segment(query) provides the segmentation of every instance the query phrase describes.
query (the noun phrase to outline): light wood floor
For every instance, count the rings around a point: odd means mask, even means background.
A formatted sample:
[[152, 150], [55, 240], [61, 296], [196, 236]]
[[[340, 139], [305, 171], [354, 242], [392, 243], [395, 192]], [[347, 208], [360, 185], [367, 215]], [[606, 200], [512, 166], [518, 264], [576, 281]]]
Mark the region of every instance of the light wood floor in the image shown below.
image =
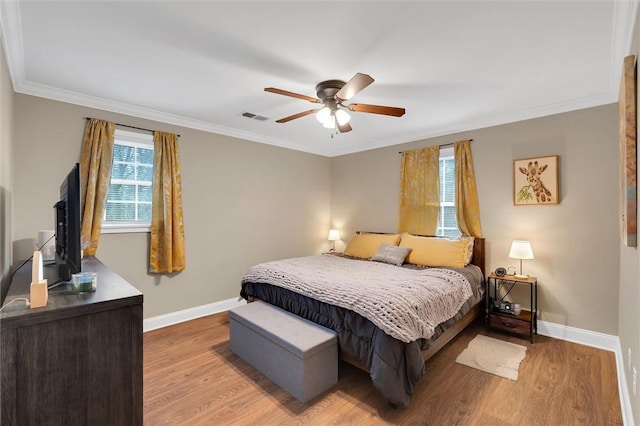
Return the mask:
[[[306, 404], [300, 403], [230, 351], [227, 314], [219, 314], [146, 333], [144, 337], [144, 424], [149, 425], [261, 425], [284, 424], [315, 425], [348, 424], [368, 425], [387, 424], [436, 425], [563, 425], [578, 424], [595, 425], [622, 424], [616, 377], [615, 358], [613, 353], [538, 335], [534, 345], [525, 340], [485, 330], [481, 322], [472, 324], [428, 362], [426, 373], [417, 386], [411, 406], [406, 409], [392, 409], [373, 387], [368, 374], [344, 363], [340, 363], [339, 382], [335, 387]], [[477, 333], [499, 338], [527, 346], [527, 354], [520, 367], [518, 382], [513, 382], [457, 364], [455, 359]]]

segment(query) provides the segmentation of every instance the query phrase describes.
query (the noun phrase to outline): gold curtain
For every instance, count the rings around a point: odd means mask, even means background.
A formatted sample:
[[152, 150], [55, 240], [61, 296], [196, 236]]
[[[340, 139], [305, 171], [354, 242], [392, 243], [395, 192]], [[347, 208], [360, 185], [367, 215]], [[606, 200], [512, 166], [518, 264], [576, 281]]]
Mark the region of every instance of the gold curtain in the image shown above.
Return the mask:
[[470, 145], [470, 141], [466, 140], [454, 143], [455, 173], [455, 207], [457, 223], [461, 233], [464, 236], [482, 237], [482, 233], [480, 223], [480, 218], [479, 203], [472, 156]]
[[113, 151], [115, 123], [90, 118], [86, 124], [81, 151], [80, 175], [81, 185], [82, 216], [81, 220], [82, 226], [81, 231], [82, 247], [85, 255], [95, 255], [99, 241], [106, 198], [109, 189]]
[[402, 157], [399, 218], [398, 231], [426, 235], [435, 235], [437, 228], [439, 209], [439, 145], [418, 150], [403, 152]]
[[150, 262], [149, 272], [154, 273], [169, 273], [183, 271], [186, 266], [185, 243], [183, 219], [181, 180], [181, 176], [177, 138], [175, 134], [157, 131], [154, 134], [154, 166], [151, 233], [150, 240]]

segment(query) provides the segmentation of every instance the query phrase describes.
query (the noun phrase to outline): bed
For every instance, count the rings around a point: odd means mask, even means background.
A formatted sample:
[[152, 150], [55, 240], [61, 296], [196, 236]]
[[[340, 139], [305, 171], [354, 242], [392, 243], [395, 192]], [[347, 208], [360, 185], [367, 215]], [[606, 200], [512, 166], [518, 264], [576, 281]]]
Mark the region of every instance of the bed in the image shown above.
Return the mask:
[[[432, 261], [435, 246], [437, 253], [435, 263], [447, 263], [449, 257], [461, 252], [462, 243], [458, 243], [453, 255], [439, 245], [452, 240], [435, 237], [371, 233], [357, 233], [345, 250], [345, 254], [324, 254], [263, 263], [249, 268], [242, 281], [241, 296], [249, 301], [260, 299], [335, 331], [338, 335], [341, 359], [370, 373], [373, 384], [393, 406], [408, 407], [415, 386], [425, 372], [425, 361], [446, 344], [479, 315], [484, 307], [484, 238], [474, 238], [467, 245], [464, 266], [457, 261], [445, 267], [430, 267], [423, 265]], [[408, 253], [407, 258], [378, 261], [382, 250], [401, 252], [402, 247]], [[371, 241], [363, 250], [348, 250], [358, 234]], [[429, 257], [425, 260], [419, 257], [425, 250], [420, 244], [428, 242]]]

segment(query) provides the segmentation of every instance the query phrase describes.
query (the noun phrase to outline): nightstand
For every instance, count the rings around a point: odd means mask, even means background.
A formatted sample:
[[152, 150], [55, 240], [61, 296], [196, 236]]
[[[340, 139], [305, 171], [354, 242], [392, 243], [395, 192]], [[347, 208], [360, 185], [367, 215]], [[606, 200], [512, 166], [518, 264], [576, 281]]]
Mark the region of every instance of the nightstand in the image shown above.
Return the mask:
[[[486, 285], [485, 300], [486, 300], [485, 321], [489, 327], [505, 331], [519, 335], [528, 336], [532, 344], [534, 341], [534, 334], [537, 334], [537, 278], [532, 276], [524, 278], [517, 278], [512, 275], [498, 276], [491, 272], [488, 277]], [[518, 315], [514, 313], [500, 311], [497, 307], [494, 306], [494, 301], [499, 302], [504, 302], [504, 296], [497, 297], [502, 286], [510, 286], [508, 292], [516, 285], [528, 285], [530, 289], [530, 310], [522, 309]], [[491, 297], [492, 293], [496, 298]]]

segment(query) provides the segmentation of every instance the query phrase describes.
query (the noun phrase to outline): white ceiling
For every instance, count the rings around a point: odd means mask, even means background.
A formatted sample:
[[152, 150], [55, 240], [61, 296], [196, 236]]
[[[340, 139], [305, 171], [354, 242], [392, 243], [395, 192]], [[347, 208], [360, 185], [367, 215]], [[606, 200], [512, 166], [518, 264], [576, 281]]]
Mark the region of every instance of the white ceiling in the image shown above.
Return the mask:
[[[15, 91], [329, 156], [333, 156], [577, 109], [616, 102], [623, 56], [629, 52], [638, 1], [537, 1], [269, 1], [61, 1], [3, 0], [0, 4], [2, 39]], [[407, 113], [401, 118], [352, 112], [352, 132], [333, 136], [312, 115], [283, 124], [274, 123], [276, 119], [317, 107], [309, 102], [262, 91], [271, 86], [315, 97], [315, 84], [326, 79], [348, 80], [357, 72], [369, 74], [377, 81], [353, 97], [350, 102], [405, 107]], [[266, 122], [242, 117], [244, 111], [270, 118]]]

